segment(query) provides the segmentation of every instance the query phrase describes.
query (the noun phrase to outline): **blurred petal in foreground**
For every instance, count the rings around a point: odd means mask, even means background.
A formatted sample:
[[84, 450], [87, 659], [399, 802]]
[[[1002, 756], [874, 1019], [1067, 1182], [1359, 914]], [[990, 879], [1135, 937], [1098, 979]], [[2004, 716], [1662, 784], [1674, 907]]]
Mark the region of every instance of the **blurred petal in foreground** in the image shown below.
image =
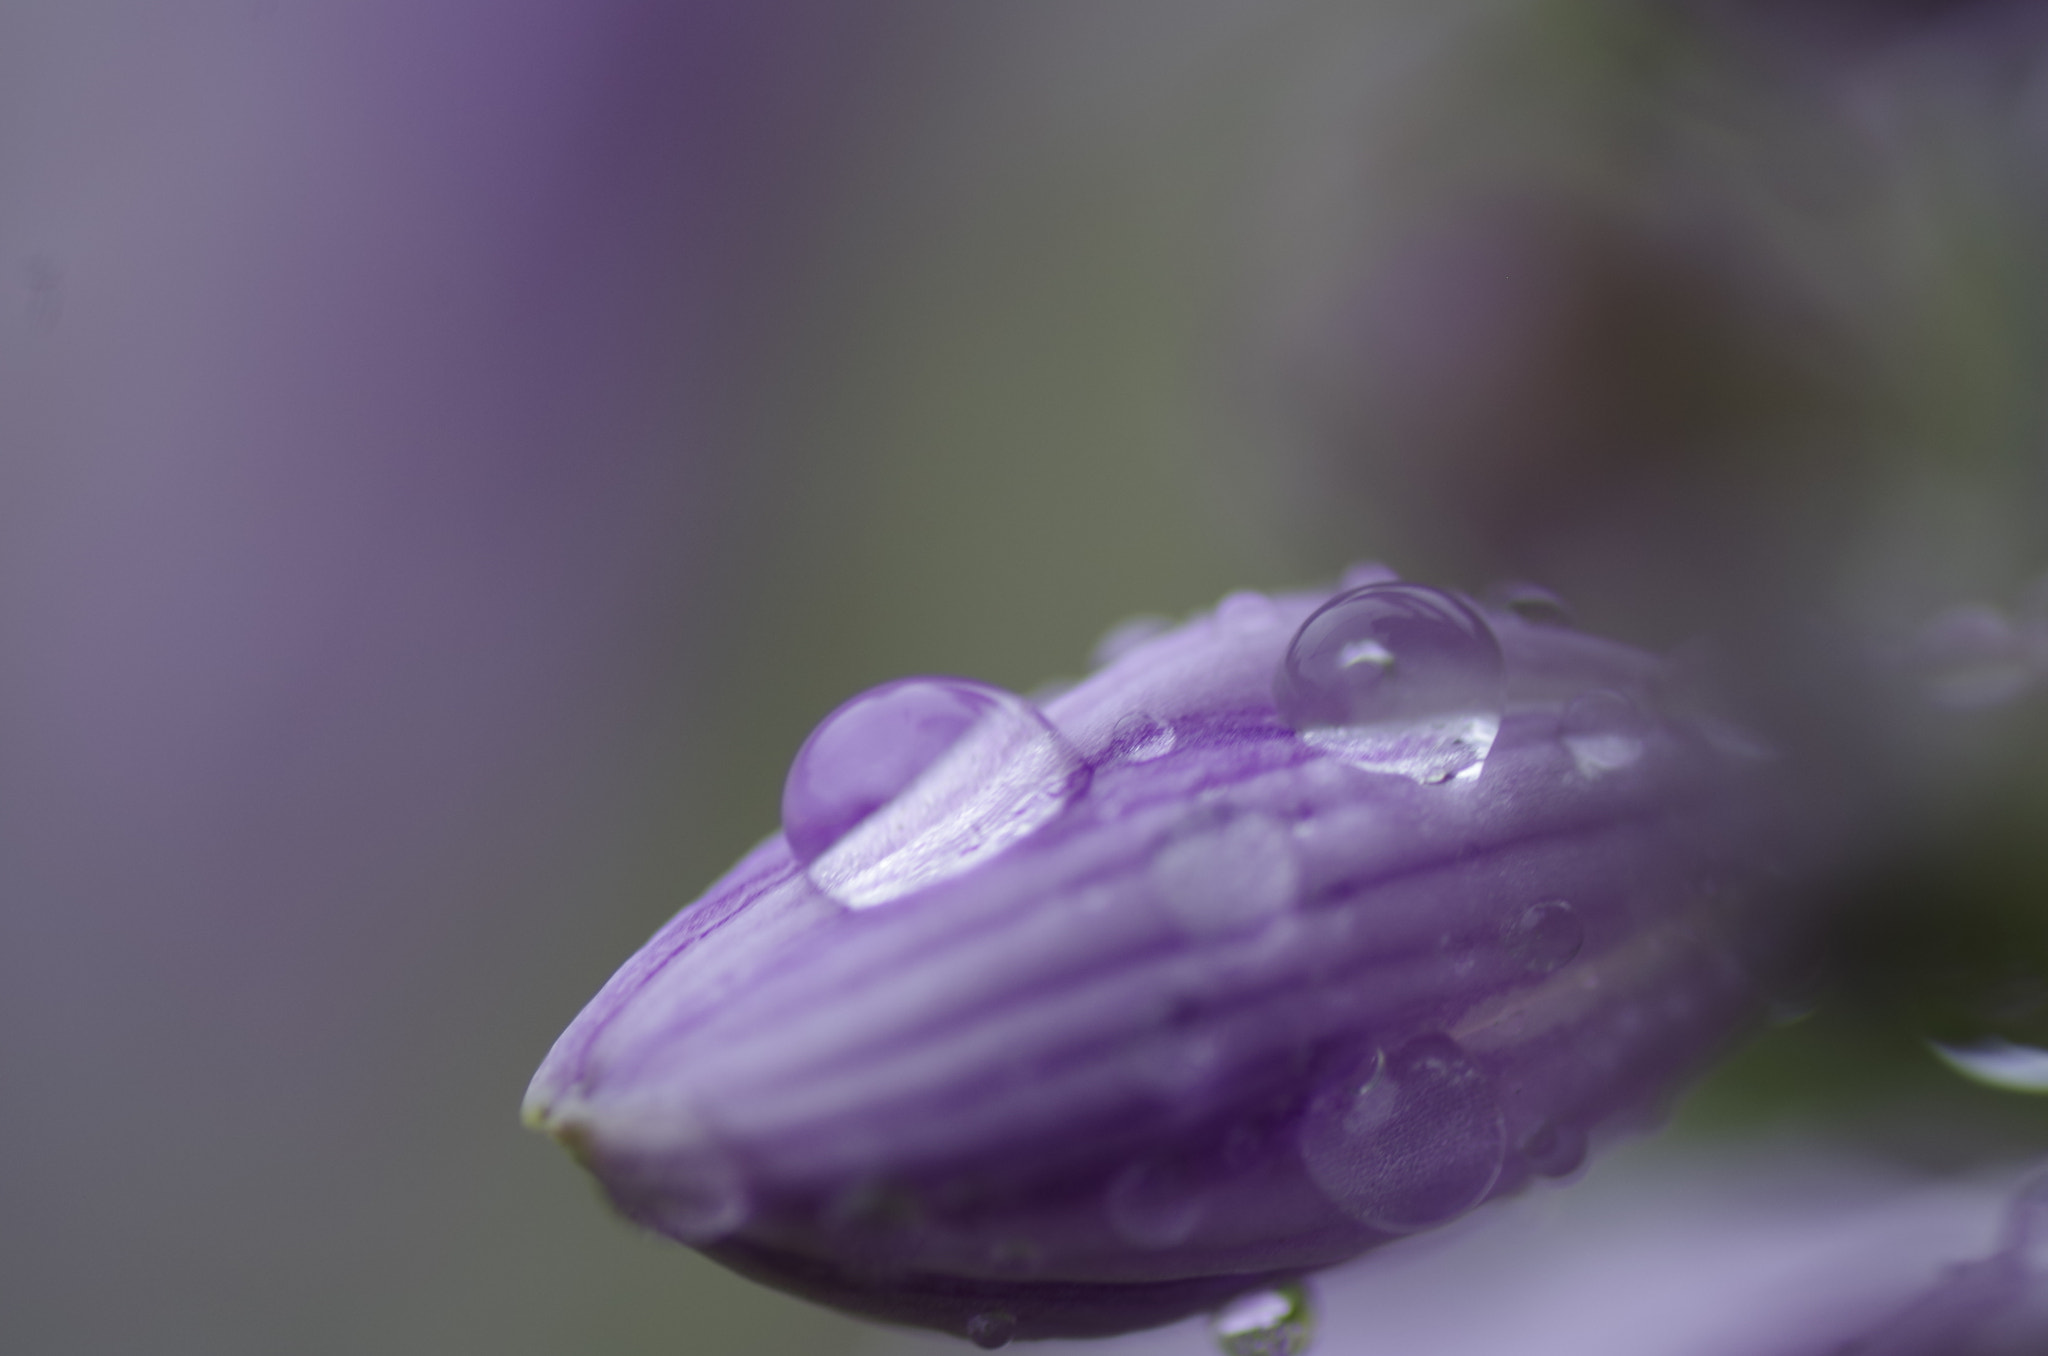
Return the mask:
[[[1645, 1146], [1616, 1155], [1574, 1190], [1528, 1198], [1493, 1214], [1486, 1226], [1398, 1244], [1317, 1281], [1317, 1356], [1371, 1356], [1385, 1351], [1433, 1356], [1614, 1356], [2022, 1356], [2048, 1348], [2048, 1210], [2038, 1179], [2030, 1191], [2006, 1178], [1929, 1182], [1797, 1146], [1691, 1155]], [[1099, 1356], [1198, 1356], [1213, 1345], [1196, 1323], [1100, 1344], [1043, 1348]], [[951, 1344], [899, 1335], [875, 1340], [864, 1356], [918, 1356], [952, 1349]]]

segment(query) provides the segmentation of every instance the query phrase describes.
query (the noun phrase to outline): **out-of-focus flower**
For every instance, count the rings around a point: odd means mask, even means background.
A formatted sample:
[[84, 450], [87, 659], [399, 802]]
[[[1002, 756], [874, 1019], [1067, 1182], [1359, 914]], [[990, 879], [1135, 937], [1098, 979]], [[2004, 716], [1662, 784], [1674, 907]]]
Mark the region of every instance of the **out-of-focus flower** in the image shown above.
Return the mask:
[[1812, 857], [1815, 827], [1783, 785], [1781, 760], [1700, 708], [1665, 662], [1564, 625], [1556, 599], [1523, 591], [1490, 608], [1365, 567], [1337, 595], [1235, 595], [1183, 628], [1111, 637], [1101, 671], [1042, 706], [960, 679], [912, 679], [857, 697], [825, 720], [795, 759], [784, 796], [784, 827], [654, 937], [569, 1027], [534, 1078], [525, 1111], [593, 1170], [623, 1213], [750, 1275], [856, 1312], [961, 1333], [988, 1347], [1018, 1337], [1108, 1334], [1170, 1321], [1454, 1220], [1487, 1200], [1578, 1169], [1591, 1144], [1658, 1118], [1669, 1095], [1758, 1010], [1800, 928], [1787, 890]]
[[[2031, 1356], [2048, 1346], [2048, 1203], [2041, 1178], [2016, 1182], [2009, 1171], [1943, 1182], [1797, 1142], [1701, 1150], [1641, 1144], [1609, 1158], [1569, 1191], [1531, 1195], [1448, 1237], [1400, 1244], [1319, 1278], [1314, 1284], [1318, 1356], [1412, 1352], [1438, 1356], [1770, 1356]], [[1200, 1332], [1178, 1327], [1103, 1344], [1046, 1349], [1098, 1356], [1196, 1356], [1211, 1345]], [[922, 1356], [940, 1344], [901, 1334], [875, 1340], [863, 1356]]]

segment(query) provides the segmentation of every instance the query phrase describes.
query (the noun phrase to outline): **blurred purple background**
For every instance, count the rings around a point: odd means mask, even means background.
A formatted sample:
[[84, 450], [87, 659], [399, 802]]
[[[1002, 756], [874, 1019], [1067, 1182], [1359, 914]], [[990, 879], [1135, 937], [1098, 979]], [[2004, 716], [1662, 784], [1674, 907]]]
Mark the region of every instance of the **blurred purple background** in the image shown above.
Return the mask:
[[761, 499], [759, 353], [788, 322], [777, 281], [800, 266], [863, 45], [830, 5], [711, 4], [13, 5], [0, 14], [0, 523], [0, 798], [0, 1062], [8, 1146], [0, 1259], [9, 1347], [25, 1351], [671, 1350], [751, 1322], [750, 1294], [712, 1306], [648, 1302], [703, 1271], [632, 1240], [514, 1119], [519, 1089], [558, 1024], [673, 895], [633, 871], [703, 850], [683, 763], [731, 557]]

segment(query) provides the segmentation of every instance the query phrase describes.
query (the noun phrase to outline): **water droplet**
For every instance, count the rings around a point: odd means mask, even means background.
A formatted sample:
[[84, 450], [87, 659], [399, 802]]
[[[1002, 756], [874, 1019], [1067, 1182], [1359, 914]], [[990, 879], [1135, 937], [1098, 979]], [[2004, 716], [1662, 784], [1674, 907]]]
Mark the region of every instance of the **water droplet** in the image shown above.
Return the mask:
[[1579, 694], [1566, 708], [1560, 720], [1561, 739], [1582, 776], [1593, 778], [1631, 767], [1642, 758], [1646, 741], [1654, 727], [1650, 717], [1628, 695], [1609, 689], [1596, 689]]
[[1584, 924], [1569, 903], [1561, 899], [1530, 905], [1516, 916], [1503, 931], [1503, 944], [1509, 955], [1533, 974], [1548, 974], [1562, 967], [1576, 957], [1584, 943]]
[[1504, 702], [1504, 664], [1497, 640], [1476, 611], [1455, 596], [1425, 586], [1383, 582], [1340, 595], [1311, 615], [1296, 635], [1275, 677], [1274, 696], [1279, 715], [1312, 745], [1365, 770], [1396, 773], [1426, 784], [1476, 776], [1497, 735]]
[[1503, 581], [1488, 591], [1487, 601], [1500, 610], [1509, 612], [1531, 625], [1569, 629], [1575, 625], [1575, 618], [1566, 603], [1556, 594], [1537, 585], [1523, 581]]
[[1914, 660], [1927, 700], [1938, 706], [1962, 711], [2002, 705], [2021, 695], [2042, 677], [2042, 664], [2027, 636], [1996, 608], [1983, 604], [1969, 604], [1950, 608], [1931, 619], [1921, 629], [1913, 644]]
[[1393, 1053], [1355, 1062], [1316, 1094], [1303, 1118], [1300, 1144], [1310, 1177], [1342, 1211], [1372, 1228], [1409, 1233], [1448, 1222], [1482, 1202], [1498, 1178], [1506, 1153], [1505, 1128], [1491, 1079], [1448, 1036], [1424, 1035]]
[[687, 1245], [702, 1246], [728, 1236], [744, 1224], [752, 1211], [746, 1185], [737, 1170], [716, 1151], [670, 1151], [658, 1157], [606, 1160], [603, 1177], [620, 1212], [639, 1223]]
[[1103, 1198], [1105, 1213], [1120, 1237], [1141, 1248], [1160, 1249], [1178, 1246], [1192, 1236], [1205, 1214], [1206, 1203], [1189, 1175], [1170, 1164], [1156, 1160], [1143, 1160], [1125, 1169], [1112, 1180]]
[[1246, 929], [1271, 920], [1290, 908], [1300, 891], [1300, 870], [1289, 831], [1277, 821], [1265, 815], [1244, 814], [1171, 842], [1156, 855], [1150, 870], [1151, 884], [1175, 919], [1193, 936], [1210, 936]]
[[2031, 1093], [2048, 1093], [2048, 1050], [2020, 1044], [1996, 1037], [1950, 1044], [1929, 1039], [1928, 1046], [1943, 1063], [1972, 1080], [2004, 1090]]
[[1153, 761], [1172, 752], [1178, 742], [1174, 727], [1142, 711], [1126, 716], [1118, 722], [1112, 733], [1109, 748], [1111, 756], [1126, 763], [1141, 763]]
[[1236, 1298], [1213, 1315], [1212, 1330], [1223, 1356], [1300, 1356], [1308, 1351], [1314, 1334], [1314, 1311], [1306, 1286], [1293, 1284], [1257, 1291]]
[[827, 717], [807, 740], [791, 766], [783, 797], [784, 833], [818, 888], [856, 909], [884, 903], [979, 865], [1055, 817], [1079, 790], [1086, 774], [1078, 756], [1036, 709], [1008, 692], [964, 679], [924, 678], [894, 682], [854, 698]]
[[1003, 1348], [1013, 1340], [1018, 1323], [1016, 1316], [1008, 1311], [996, 1310], [975, 1314], [967, 1322], [965, 1332], [968, 1340], [981, 1349], [990, 1350]]
[[1519, 1143], [1518, 1152], [1531, 1171], [1541, 1176], [1554, 1178], [1566, 1176], [1577, 1170], [1584, 1162], [1588, 1146], [1585, 1134], [1575, 1127], [1546, 1120], [1537, 1124]]

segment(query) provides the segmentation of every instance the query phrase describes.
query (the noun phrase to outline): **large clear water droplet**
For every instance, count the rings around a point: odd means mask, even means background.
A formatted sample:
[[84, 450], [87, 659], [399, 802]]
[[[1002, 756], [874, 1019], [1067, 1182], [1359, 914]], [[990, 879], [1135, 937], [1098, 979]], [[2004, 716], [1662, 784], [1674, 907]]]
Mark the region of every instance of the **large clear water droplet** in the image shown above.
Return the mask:
[[2031, 1093], [2048, 1093], [2048, 1049], [2019, 1044], [1996, 1036], [1967, 1042], [1948, 1043], [1932, 1040], [1927, 1042], [1933, 1053], [1952, 1069], [1975, 1081], [2004, 1090]]
[[1611, 689], [1596, 689], [1579, 694], [1566, 708], [1560, 720], [1560, 736], [1580, 775], [1595, 778], [1630, 767], [1641, 760], [1654, 725], [1648, 714], [1628, 695]]
[[1553, 900], [1530, 905], [1515, 916], [1503, 931], [1502, 943], [1509, 955], [1532, 974], [1547, 974], [1559, 969], [1576, 957], [1584, 942], [1583, 922], [1567, 901]]
[[1448, 1036], [1423, 1035], [1389, 1055], [1376, 1055], [1345, 1068], [1313, 1097], [1301, 1125], [1300, 1144], [1308, 1174], [1338, 1208], [1368, 1226], [1391, 1232], [1412, 1232], [1446, 1223], [1481, 1203], [1496, 1182], [1506, 1154], [1505, 1124], [1491, 1078]]
[[1294, 638], [1274, 680], [1277, 713], [1311, 744], [1364, 770], [1402, 774], [1424, 784], [1477, 776], [1497, 734], [1504, 705], [1504, 664], [1498, 642], [1482, 617], [1462, 600], [1439, 590], [1407, 583], [1381, 583], [1343, 593], [1311, 615]]
[[1192, 936], [1214, 936], [1257, 926], [1285, 912], [1300, 894], [1300, 870], [1290, 833], [1277, 821], [1265, 815], [1244, 814], [1166, 845], [1155, 858], [1150, 869], [1151, 884], [1176, 921]]
[[1161, 1249], [1178, 1246], [1192, 1236], [1205, 1214], [1206, 1201], [1191, 1176], [1162, 1161], [1142, 1160], [1121, 1171], [1110, 1183], [1104, 1198], [1104, 1210], [1113, 1228], [1122, 1238], [1140, 1248]]
[[1012, 1341], [1018, 1324], [1017, 1317], [1007, 1311], [996, 1310], [975, 1314], [966, 1323], [966, 1336], [977, 1347], [987, 1350], [1002, 1349]]
[[1308, 1351], [1314, 1334], [1314, 1311], [1306, 1286], [1295, 1284], [1257, 1291], [1239, 1297], [1214, 1314], [1211, 1328], [1223, 1356], [1301, 1356]]
[[995, 855], [1055, 817], [1080, 790], [1086, 771], [1078, 755], [1033, 706], [1006, 691], [961, 679], [923, 678], [895, 682], [856, 697], [828, 716], [807, 740], [791, 766], [783, 795], [783, 828], [792, 849], [820, 890], [855, 908], [882, 904], [967, 870]]

